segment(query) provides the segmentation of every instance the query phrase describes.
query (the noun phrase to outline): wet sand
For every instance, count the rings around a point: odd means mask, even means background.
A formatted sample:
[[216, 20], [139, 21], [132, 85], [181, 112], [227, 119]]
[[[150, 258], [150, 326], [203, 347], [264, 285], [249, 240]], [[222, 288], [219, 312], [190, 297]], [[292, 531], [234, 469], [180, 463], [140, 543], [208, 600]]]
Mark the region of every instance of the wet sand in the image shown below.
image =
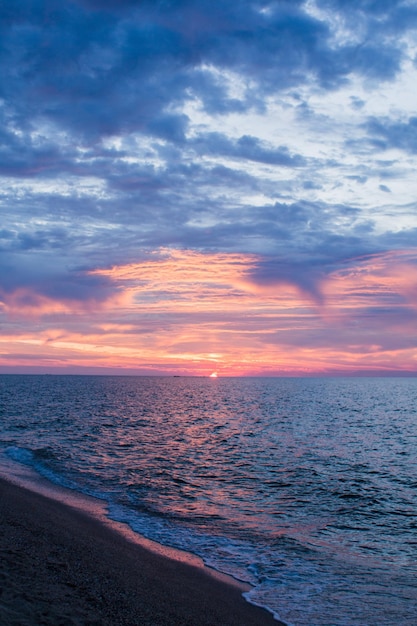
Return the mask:
[[246, 602], [237, 587], [216, 579], [208, 570], [170, 559], [143, 548], [88, 514], [55, 500], [0, 479], [0, 624], [10, 626], [108, 626], [112, 625], [169, 626], [279, 626], [269, 613]]

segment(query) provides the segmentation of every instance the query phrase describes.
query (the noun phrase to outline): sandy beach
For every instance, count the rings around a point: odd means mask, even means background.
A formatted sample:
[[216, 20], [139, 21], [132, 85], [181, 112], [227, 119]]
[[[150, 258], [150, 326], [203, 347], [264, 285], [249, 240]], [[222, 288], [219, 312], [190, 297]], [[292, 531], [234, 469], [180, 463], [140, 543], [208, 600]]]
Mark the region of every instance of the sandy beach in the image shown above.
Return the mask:
[[268, 612], [246, 603], [240, 589], [215, 578], [207, 570], [161, 556], [131, 542], [122, 535], [85, 513], [62, 503], [0, 479], [0, 624], [10, 626], [58, 626], [75, 625], [79, 626], [132, 625], [248, 626], [278, 624]]

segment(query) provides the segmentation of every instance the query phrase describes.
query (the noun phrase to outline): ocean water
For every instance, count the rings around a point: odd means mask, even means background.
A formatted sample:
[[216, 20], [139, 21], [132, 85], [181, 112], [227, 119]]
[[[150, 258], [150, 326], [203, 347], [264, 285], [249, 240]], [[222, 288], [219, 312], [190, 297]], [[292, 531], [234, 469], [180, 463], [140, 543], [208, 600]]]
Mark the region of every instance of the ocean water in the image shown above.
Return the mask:
[[55, 376], [28, 376], [0, 375], [0, 455], [29, 466], [52, 482], [106, 500], [109, 517], [129, 524], [133, 530], [155, 541], [199, 555], [207, 565], [253, 585], [246, 596], [249, 601], [265, 607], [285, 623], [296, 626], [338, 626], [415, 625], [417, 621], [417, 378], [316, 379], [290, 378], [190, 378]]

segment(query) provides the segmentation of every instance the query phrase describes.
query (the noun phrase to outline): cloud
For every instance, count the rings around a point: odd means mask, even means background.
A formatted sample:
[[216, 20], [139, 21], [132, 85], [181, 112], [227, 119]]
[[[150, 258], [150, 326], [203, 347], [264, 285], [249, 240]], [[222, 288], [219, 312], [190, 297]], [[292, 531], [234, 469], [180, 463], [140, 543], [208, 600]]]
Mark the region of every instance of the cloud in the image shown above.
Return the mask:
[[36, 266], [34, 265], [32, 255], [26, 253], [34, 246], [39, 246], [39, 239], [31, 242], [24, 241], [22, 248], [24, 252], [20, 254], [8, 255], [0, 254], [0, 297], [2, 301], [16, 312], [23, 311], [27, 308], [36, 308], [36, 303], [48, 301], [52, 309], [52, 303], [69, 303], [84, 305], [88, 307], [94, 305], [98, 306], [115, 296], [115, 289], [110, 280], [105, 277], [97, 277], [82, 269], [68, 270], [64, 265], [59, 267], [55, 256], [48, 254], [37, 256]]
[[[65, 329], [84, 311], [96, 311], [101, 327], [131, 326], [137, 335], [156, 335], [161, 318], [172, 333], [202, 323], [224, 332], [236, 322], [216, 309], [215, 313], [160, 312], [145, 319], [142, 312], [155, 305], [143, 291], [120, 316], [117, 305], [126, 294], [107, 270], [141, 262], [165, 249], [208, 255], [244, 255], [248, 262], [232, 292], [241, 307], [243, 286], [268, 312], [246, 321], [257, 340], [250, 347], [257, 356], [269, 345], [307, 343], [317, 347], [328, 330], [316, 320], [297, 340], [290, 316], [280, 313], [288, 329], [279, 331], [266, 303], [284, 293], [301, 320], [305, 306], [322, 311], [328, 307], [328, 284], [342, 267], [356, 265], [354, 260], [415, 247], [417, 121], [414, 115], [414, 42], [417, 10], [413, 3], [394, 0], [298, 0], [225, 2], [221, 0], [134, 1], [130, 0], [50, 0], [46, 3], [24, 0], [18, 3], [3, 3], [0, 9], [0, 212], [0, 314], [23, 311], [65, 317]], [[391, 328], [391, 320], [405, 313], [400, 300], [387, 303], [381, 290], [368, 309]], [[175, 347], [195, 345], [185, 331]], [[343, 336], [353, 344], [354, 331], [347, 320]], [[168, 272], [158, 289], [161, 298], [167, 296]], [[74, 345], [93, 322], [84, 318]], [[202, 296], [207, 303], [209, 294], [218, 302], [211, 287]], [[192, 299], [191, 287], [180, 300]], [[115, 340], [115, 350], [127, 347]]]
[[379, 184], [379, 189], [384, 192], [389, 193], [391, 193], [391, 190], [386, 185], [382, 184], [380, 186]]
[[367, 123], [366, 128], [371, 138], [372, 144], [380, 150], [388, 150], [394, 148], [400, 149], [413, 154], [417, 154], [417, 117], [411, 117], [406, 121], [393, 121], [388, 118], [371, 118]]
[[300, 167], [305, 164], [305, 159], [300, 155], [291, 155], [287, 147], [283, 146], [276, 148], [266, 145], [257, 138], [249, 135], [244, 135], [235, 140], [229, 139], [226, 135], [214, 132], [204, 135], [200, 135], [192, 144], [200, 154], [209, 154], [253, 161], [266, 164], [287, 167]]
[[317, 5], [331, 14], [343, 19], [345, 28], [348, 27], [355, 31], [364, 32], [369, 36], [379, 37], [382, 35], [397, 35], [411, 30], [412, 31], [416, 29], [416, 25], [417, 9], [413, 3], [399, 0], [316, 0]]
[[[398, 71], [401, 52], [396, 44], [364, 41], [358, 46], [334, 44], [328, 24], [307, 13], [302, 2], [286, 2], [267, 6], [256, 0], [227, 5], [219, 1], [168, 3], [159, 6], [154, 3], [113, 2], [51, 3], [43, 9], [27, 1], [3, 11], [3, 54], [0, 62], [2, 89], [6, 103], [13, 103], [12, 118], [29, 126], [40, 120], [82, 135], [88, 141], [104, 136], [133, 132], [153, 133], [174, 141], [183, 140], [186, 118], [171, 109], [189, 100], [191, 93], [199, 97], [209, 112], [251, 108], [250, 89], [243, 98], [230, 98], [219, 76], [215, 79], [210, 67], [237, 72], [254, 82], [264, 94], [303, 84], [309, 74], [323, 87], [333, 88], [352, 73], [379, 78], [390, 78]], [[367, 4], [366, 9], [371, 20], [377, 10], [373, 4]], [[332, 7], [345, 14], [345, 3], [332, 3]], [[401, 26], [397, 7], [397, 30]], [[402, 28], [408, 28], [405, 19]]]

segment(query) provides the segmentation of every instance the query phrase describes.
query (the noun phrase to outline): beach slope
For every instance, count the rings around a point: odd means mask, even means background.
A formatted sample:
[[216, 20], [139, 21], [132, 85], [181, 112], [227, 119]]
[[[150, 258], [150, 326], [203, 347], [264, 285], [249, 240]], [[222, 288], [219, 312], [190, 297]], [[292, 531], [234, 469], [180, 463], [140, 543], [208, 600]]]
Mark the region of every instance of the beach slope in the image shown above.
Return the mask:
[[243, 598], [239, 589], [211, 576], [207, 570], [160, 556], [130, 541], [111, 528], [85, 513], [62, 503], [0, 479], [0, 624], [11, 626], [115, 626], [119, 625], [210, 626], [275, 626], [279, 624], [269, 613], [247, 603]]

